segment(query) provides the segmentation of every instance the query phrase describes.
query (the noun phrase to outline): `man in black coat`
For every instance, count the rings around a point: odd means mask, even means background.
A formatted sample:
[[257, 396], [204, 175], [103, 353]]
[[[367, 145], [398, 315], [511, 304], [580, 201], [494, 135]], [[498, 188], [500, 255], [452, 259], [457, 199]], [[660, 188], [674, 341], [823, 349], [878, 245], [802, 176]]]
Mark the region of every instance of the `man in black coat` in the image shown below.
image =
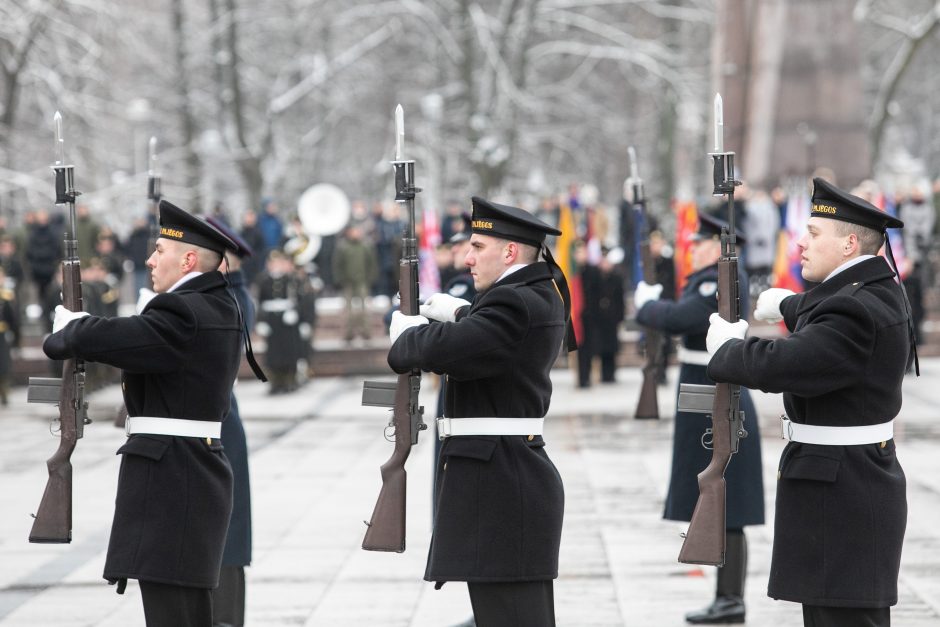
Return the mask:
[[[706, 374], [708, 359], [705, 343], [709, 317], [718, 310], [718, 261], [721, 254], [720, 233], [726, 223], [707, 214], [700, 214], [698, 232], [693, 236], [691, 273], [678, 301], [660, 299], [662, 284], [651, 286], [641, 280], [634, 295], [639, 324], [682, 337], [678, 353], [680, 364], [679, 383], [715, 384]], [[747, 545], [744, 527], [763, 524], [765, 519], [760, 432], [757, 412], [747, 389], [741, 388], [740, 404], [748, 436], [740, 441], [738, 451], [731, 459], [725, 477], [727, 488], [726, 521], [726, 564], [717, 571], [715, 600], [704, 609], [688, 613], [685, 620], [693, 624], [743, 623], [746, 616], [744, 595], [747, 567]], [[663, 516], [666, 520], [690, 521], [699, 496], [697, 477], [711, 461], [712, 453], [702, 445], [702, 436], [709, 423], [702, 414], [676, 411], [670, 479]], [[746, 317], [749, 310], [746, 276], [740, 276], [741, 315]], [[743, 245], [745, 238], [738, 232], [737, 241]]]
[[[232, 467], [234, 483], [233, 492], [233, 505], [222, 557], [219, 586], [212, 594], [214, 627], [243, 627], [245, 612], [245, 567], [250, 565], [252, 557], [252, 542], [250, 482], [247, 439], [233, 388], [230, 407], [222, 423], [221, 438], [225, 453]], [[253, 256], [254, 251], [248, 243], [216, 217], [208, 216], [205, 220], [216, 228], [235, 244], [235, 249], [226, 252], [221, 271], [225, 273], [228, 284], [237, 303], [246, 330], [253, 328], [255, 317], [255, 307], [250, 295], [243, 269], [242, 260]]]
[[238, 370], [243, 333], [235, 303], [218, 268], [223, 250], [234, 245], [212, 226], [163, 200], [160, 205], [161, 236], [148, 262], [156, 294], [137, 316], [102, 318], [57, 307], [54, 329], [42, 348], [53, 359], [79, 358], [121, 367], [129, 438], [118, 451], [122, 457], [112, 529], [103, 576], [123, 593], [127, 578], [139, 580], [147, 627], [212, 627], [211, 589], [218, 585], [221, 559], [232, 506], [232, 471], [220, 442], [221, 421], [228, 410], [232, 386]]
[[729, 323], [713, 316], [708, 335], [709, 377], [783, 395], [786, 412], [782, 433], [789, 441], [779, 462], [774, 540], [768, 591], [770, 598], [802, 603], [805, 626], [889, 626], [891, 606], [897, 603], [897, 582], [907, 512], [905, 476], [894, 451], [893, 420], [901, 408], [901, 384], [910, 361], [916, 358], [908, 304], [890, 265], [877, 254], [886, 240], [886, 228], [902, 228], [903, 223], [864, 201], [816, 177], [808, 232], [800, 239], [802, 278], [819, 284], [800, 295], [776, 288], [761, 293], [754, 317], [769, 321], [783, 320], [792, 335], [776, 340], [745, 338], [747, 322]]
[[[425, 579], [441, 585], [448, 581], [467, 581], [477, 627], [549, 627], [555, 625], [552, 580], [556, 577], [565, 496], [560, 475], [546, 453], [541, 427], [551, 399], [550, 371], [565, 340], [568, 303], [566, 282], [543, 245], [545, 235], [560, 232], [520, 209], [473, 198], [471, 250], [466, 257], [478, 293], [472, 304], [445, 294], [432, 295], [422, 308], [422, 317], [394, 313], [390, 330], [393, 342], [387, 361], [400, 374], [414, 367], [448, 376], [444, 416], [437, 424], [444, 441], [439, 461], [437, 507]], [[546, 252], [546, 262], [538, 261], [540, 248]]]

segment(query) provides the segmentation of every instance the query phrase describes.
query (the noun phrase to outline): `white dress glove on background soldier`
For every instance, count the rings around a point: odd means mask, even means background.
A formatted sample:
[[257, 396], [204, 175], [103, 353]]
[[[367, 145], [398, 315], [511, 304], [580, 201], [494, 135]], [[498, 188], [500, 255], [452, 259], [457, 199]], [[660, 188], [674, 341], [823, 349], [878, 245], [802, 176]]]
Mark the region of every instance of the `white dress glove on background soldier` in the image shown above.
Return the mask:
[[646, 303], [660, 299], [663, 289], [663, 285], [658, 283], [652, 285], [640, 280], [634, 292], [634, 303], [637, 310], [641, 309]]

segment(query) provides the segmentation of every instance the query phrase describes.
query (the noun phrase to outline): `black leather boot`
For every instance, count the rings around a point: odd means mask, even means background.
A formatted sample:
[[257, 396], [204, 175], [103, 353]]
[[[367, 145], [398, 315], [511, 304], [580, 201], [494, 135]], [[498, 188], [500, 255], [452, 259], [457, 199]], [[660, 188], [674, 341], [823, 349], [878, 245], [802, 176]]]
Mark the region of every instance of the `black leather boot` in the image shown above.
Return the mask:
[[744, 586], [747, 564], [747, 552], [746, 539], [742, 529], [727, 530], [726, 543], [725, 565], [718, 569], [715, 601], [704, 609], [686, 614], [686, 621], [692, 624], [732, 624], [745, 622]]
[[701, 610], [686, 614], [686, 621], [692, 624], [732, 624], [745, 622], [745, 605], [741, 597], [729, 596], [718, 596], [711, 605]]

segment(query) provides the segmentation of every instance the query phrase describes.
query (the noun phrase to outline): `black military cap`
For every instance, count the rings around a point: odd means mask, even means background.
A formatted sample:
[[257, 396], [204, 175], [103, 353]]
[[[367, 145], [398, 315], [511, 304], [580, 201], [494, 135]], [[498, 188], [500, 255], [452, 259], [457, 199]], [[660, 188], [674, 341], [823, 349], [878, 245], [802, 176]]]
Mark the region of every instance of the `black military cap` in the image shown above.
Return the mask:
[[519, 208], [494, 203], [475, 196], [472, 199], [472, 211], [471, 228], [473, 233], [484, 234], [532, 245], [537, 247], [541, 245], [547, 235], [561, 235], [561, 231], [543, 222], [528, 212]]
[[[719, 239], [721, 234], [722, 230], [730, 227], [728, 223], [712, 215], [703, 212], [699, 214], [699, 224], [698, 231], [691, 236], [691, 241], [700, 241], [710, 239]], [[746, 243], [746, 236], [736, 227], [735, 231], [737, 243], [742, 245]]]
[[223, 254], [225, 250], [235, 250], [236, 246], [234, 242], [216, 228], [205, 221], [162, 199], [159, 205], [160, 220], [160, 237], [183, 242], [202, 247]]
[[462, 212], [460, 216], [464, 224], [464, 228], [462, 230], [455, 233], [450, 237], [448, 241], [450, 244], [454, 244], [469, 240], [471, 235], [472, 228], [471, 224], [472, 220], [470, 214]]
[[893, 217], [861, 198], [845, 192], [839, 189], [824, 179], [818, 177], [813, 179], [814, 186], [811, 216], [834, 219], [857, 224], [884, 233], [887, 228], [903, 228], [903, 221]]
[[231, 229], [223, 222], [213, 216], [207, 216], [205, 220], [232, 241], [235, 246], [229, 249], [240, 258], [244, 258], [253, 256], [254, 251], [246, 241]]

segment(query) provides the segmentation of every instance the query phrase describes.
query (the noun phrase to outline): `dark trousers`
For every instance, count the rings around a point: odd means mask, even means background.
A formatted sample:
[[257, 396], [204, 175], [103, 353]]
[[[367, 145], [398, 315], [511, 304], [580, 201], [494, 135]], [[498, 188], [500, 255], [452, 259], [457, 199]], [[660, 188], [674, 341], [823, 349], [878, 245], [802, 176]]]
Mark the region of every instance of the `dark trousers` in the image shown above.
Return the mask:
[[468, 582], [468, 586], [476, 627], [555, 627], [553, 591], [553, 580], [528, 582], [504, 582], [486, 583]]
[[139, 582], [147, 627], [212, 627], [212, 612], [211, 591], [206, 588], [195, 588], [144, 581]]
[[245, 574], [244, 567], [238, 566], [223, 566], [220, 572], [219, 587], [211, 593], [214, 625], [219, 626], [243, 627], [244, 623], [245, 607]]
[[804, 605], [803, 609], [804, 627], [890, 627], [890, 608], [851, 608]]

